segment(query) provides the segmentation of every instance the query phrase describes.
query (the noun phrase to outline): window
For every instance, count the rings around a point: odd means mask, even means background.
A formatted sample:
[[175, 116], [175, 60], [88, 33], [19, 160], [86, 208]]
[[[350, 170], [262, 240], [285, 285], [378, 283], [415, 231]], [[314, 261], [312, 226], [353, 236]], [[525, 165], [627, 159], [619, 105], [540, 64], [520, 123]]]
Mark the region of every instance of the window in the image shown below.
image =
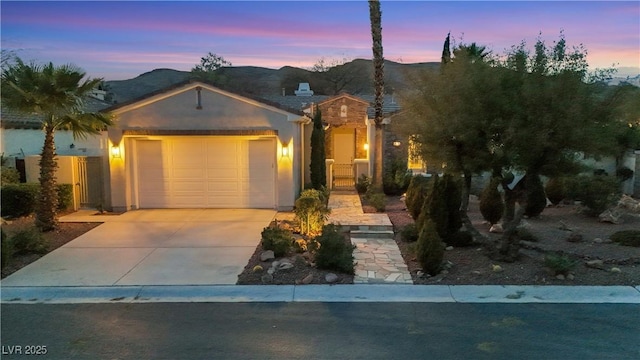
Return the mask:
[[340, 109], [340, 117], [344, 117], [343, 118], [347, 117], [347, 105], [342, 105]]

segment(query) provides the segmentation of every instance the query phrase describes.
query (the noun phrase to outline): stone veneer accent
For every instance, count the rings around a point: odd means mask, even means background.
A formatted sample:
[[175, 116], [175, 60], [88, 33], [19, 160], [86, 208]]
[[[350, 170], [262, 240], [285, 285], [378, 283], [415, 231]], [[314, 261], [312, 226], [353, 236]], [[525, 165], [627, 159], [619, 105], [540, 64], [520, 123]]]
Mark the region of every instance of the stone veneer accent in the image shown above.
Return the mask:
[[[323, 122], [329, 124], [330, 128], [325, 133], [325, 147], [326, 157], [330, 159], [334, 157], [333, 153], [332, 130], [336, 128], [351, 128], [355, 129], [356, 139], [356, 151], [355, 158], [366, 158], [366, 150], [363, 149], [367, 139], [366, 128], [367, 109], [369, 104], [365, 101], [347, 94], [343, 94], [320, 103], [318, 105], [322, 113], [322, 118]], [[343, 107], [346, 106], [346, 116], [343, 116]]]

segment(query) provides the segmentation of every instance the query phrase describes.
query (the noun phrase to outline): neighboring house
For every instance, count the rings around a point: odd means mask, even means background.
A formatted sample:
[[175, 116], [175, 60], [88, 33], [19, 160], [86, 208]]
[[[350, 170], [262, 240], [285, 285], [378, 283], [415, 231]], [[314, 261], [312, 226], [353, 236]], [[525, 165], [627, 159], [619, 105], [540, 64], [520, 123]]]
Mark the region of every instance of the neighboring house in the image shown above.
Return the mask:
[[[74, 210], [84, 206], [94, 207], [103, 206], [104, 184], [102, 175], [107, 169], [106, 155], [108, 144], [106, 131], [99, 136], [89, 136], [85, 139], [74, 139], [71, 131], [60, 130], [55, 132], [55, 139], [58, 167], [56, 175], [58, 183], [65, 183], [74, 185]], [[38, 116], [21, 114], [3, 107], [0, 116], [0, 152], [9, 165], [18, 169], [21, 175], [21, 181], [34, 182], [39, 182], [39, 161], [44, 141], [44, 133], [41, 128], [42, 124]], [[112, 105], [99, 98], [87, 98], [85, 102], [85, 110], [92, 112], [100, 111]]]

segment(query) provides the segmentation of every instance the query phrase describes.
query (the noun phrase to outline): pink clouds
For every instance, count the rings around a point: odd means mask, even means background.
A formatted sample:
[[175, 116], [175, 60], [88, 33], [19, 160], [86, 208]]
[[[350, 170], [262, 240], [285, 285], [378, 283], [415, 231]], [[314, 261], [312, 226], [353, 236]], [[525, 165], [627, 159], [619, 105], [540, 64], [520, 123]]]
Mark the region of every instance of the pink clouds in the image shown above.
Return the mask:
[[[367, 3], [362, 1], [336, 2], [293, 1], [280, 3], [268, 1], [233, 2], [46, 2], [31, 3], [2, 1], [2, 48], [28, 49], [28, 56], [45, 61], [74, 62], [99, 76], [124, 69], [131, 68], [117, 77], [131, 77], [158, 67], [170, 67], [188, 71], [207, 51], [217, 53], [238, 66], [248, 65], [278, 68], [287, 65], [309, 67], [321, 57], [336, 58], [371, 58], [371, 42]], [[395, 61], [412, 62], [439, 61], [444, 38], [450, 30], [455, 43], [472, 42], [488, 46], [496, 55], [525, 39], [532, 47], [540, 31], [549, 44], [558, 38], [560, 30], [564, 30], [569, 45], [584, 44], [589, 51], [589, 60], [593, 67], [609, 66], [615, 62], [623, 66], [640, 67], [640, 5], [632, 2], [476, 2], [388, 1], [382, 3], [383, 17], [383, 42], [385, 58]]]

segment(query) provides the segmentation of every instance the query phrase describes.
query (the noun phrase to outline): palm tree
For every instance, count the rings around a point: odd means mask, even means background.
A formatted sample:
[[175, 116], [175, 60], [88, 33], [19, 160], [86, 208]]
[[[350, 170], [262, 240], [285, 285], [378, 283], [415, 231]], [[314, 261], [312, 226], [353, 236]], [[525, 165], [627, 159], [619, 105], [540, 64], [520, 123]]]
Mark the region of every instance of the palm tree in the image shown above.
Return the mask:
[[2, 91], [1, 95], [3, 106], [25, 114], [38, 115], [45, 135], [40, 164], [40, 183], [41, 187], [36, 210], [36, 225], [43, 231], [53, 230], [57, 224], [56, 214], [58, 199], [55, 171], [57, 167], [54, 137], [55, 130], [71, 130], [75, 138], [84, 138], [90, 134], [97, 134], [113, 122], [107, 114], [83, 112], [84, 102], [90, 91], [100, 84], [103, 79], [84, 79], [86, 72], [73, 65], [55, 66], [51, 63], [44, 65], [34, 63], [26, 64], [17, 57], [15, 63], [3, 69], [1, 79]]
[[377, 188], [382, 188], [382, 168], [383, 122], [383, 115], [382, 111], [383, 105], [384, 77], [384, 62], [382, 42], [381, 12], [380, 7], [380, 1], [371, 0], [369, 3], [371, 30], [373, 47], [374, 84], [375, 94], [374, 107], [375, 115], [374, 119], [375, 123], [375, 136], [373, 180], [373, 186]]

